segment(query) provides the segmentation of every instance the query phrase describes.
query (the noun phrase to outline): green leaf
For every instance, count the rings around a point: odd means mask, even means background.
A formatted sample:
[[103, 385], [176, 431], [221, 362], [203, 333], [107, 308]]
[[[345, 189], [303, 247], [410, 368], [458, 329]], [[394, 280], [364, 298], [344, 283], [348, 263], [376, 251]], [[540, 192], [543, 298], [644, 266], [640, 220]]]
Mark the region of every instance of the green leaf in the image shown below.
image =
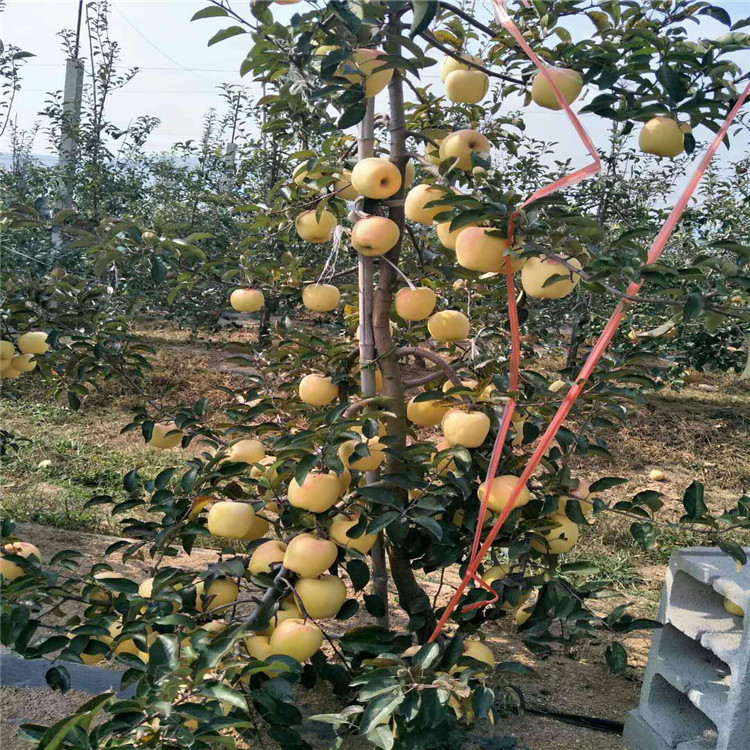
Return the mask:
[[392, 522], [400, 516], [399, 512], [391, 511], [380, 515], [373, 519], [368, 526], [367, 531], [368, 534], [376, 534], [388, 526]]
[[198, 11], [191, 17], [190, 22], [207, 18], [220, 17], [225, 17], [229, 15], [226, 10], [217, 6], [209, 6]]
[[688, 91], [681, 76], [675, 69], [665, 62], [661, 65], [656, 74], [657, 78], [675, 104], [681, 101], [687, 96]]
[[156, 256], [152, 256], [151, 261], [151, 278], [155, 284], [162, 284], [167, 278], [168, 270], [166, 265]]
[[179, 664], [179, 657], [180, 641], [177, 636], [169, 634], [161, 634], [154, 640], [149, 649], [149, 659], [147, 673], [150, 683], [155, 683], [163, 676], [175, 670]]
[[360, 734], [367, 735], [371, 730], [380, 725], [387, 723], [395, 710], [403, 701], [406, 697], [401, 693], [387, 694], [381, 695], [373, 699], [367, 706], [362, 716], [360, 723]]
[[683, 308], [683, 320], [687, 321], [696, 319], [702, 312], [705, 304], [703, 296], [697, 292], [691, 292], [685, 299], [685, 304]]
[[595, 494], [627, 482], [628, 480], [624, 478], [614, 477], [603, 477], [591, 484], [590, 489], [590, 494]]
[[344, 621], [354, 616], [359, 610], [359, 603], [354, 599], [347, 599], [343, 604], [336, 615], [336, 619], [340, 621]]
[[207, 683], [205, 682], [200, 684], [199, 692], [203, 695], [209, 696], [230, 704], [247, 712], [247, 702], [244, 696], [239, 692], [231, 688], [227, 684], [220, 682], [215, 682]]
[[368, 565], [361, 560], [353, 559], [346, 563], [347, 571], [355, 591], [359, 591], [365, 588], [370, 579], [370, 571]]
[[611, 671], [615, 674], [624, 674], [627, 667], [627, 653], [622, 645], [618, 642], [614, 642], [608, 646], [605, 652], [605, 659]]
[[717, 541], [717, 546], [726, 554], [727, 554], [742, 565], [746, 565], [748, 560], [747, 556], [742, 546], [736, 543], [719, 538]]
[[314, 454], [307, 454], [298, 463], [295, 473], [295, 479], [298, 485], [302, 486], [309, 472], [318, 460], [318, 457]]
[[434, 643], [428, 643], [422, 646], [413, 657], [414, 663], [424, 670], [429, 670], [437, 663], [441, 656], [438, 644], [433, 642]]
[[434, 18], [439, 7], [438, 2], [425, 2], [425, 0], [412, 0], [413, 19], [410, 29], [410, 33], [411, 37], [417, 36], [427, 29]]
[[503, 673], [508, 673], [522, 675], [532, 675], [536, 674], [535, 670], [522, 663], [511, 661], [499, 663], [495, 671]]
[[239, 26], [232, 26], [221, 30], [214, 35], [208, 42], [207, 46], [211, 46], [215, 44], [238, 35], [247, 33], [246, 30]]
[[431, 518], [426, 516], [419, 516], [414, 519], [416, 523], [428, 529], [438, 540], [442, 540], [443, 532], [442, 528], [438, 522]]
[[686, 490], [683, 497], [683, 502], [687, 515], [687, 520], [696, 520], [706, 515], [708, 509], [704, 501], [704, 487], [702, 483], [694, 479]]
[[364, 119], [366, 112], [366, 105], [364, 101], [352, 105], [346, 108], [341, 115], [337, 123], [337, 127], [341, 129], [345, 129], [358, 124]]
[[642, 549], [647, 550], [655, 549], [656, 544], [656, 534], [654, 525], [648, 522], [640, 523], [634, 522], [630, 528], [632, 536]]
[[384, 616], [386, 612], [386, 604], [380, 596], [372, 594], [366, 594], [364, 597], [365, 607], [368, 613], [374, 617], [379, 618]]
[[69, 690], [71, 685], [71, 681], [69, 673], [66, 667], [60, 665], [50, 668], [45, 675], [45, 680], [52, 690], [58, 690], [63, 694]]

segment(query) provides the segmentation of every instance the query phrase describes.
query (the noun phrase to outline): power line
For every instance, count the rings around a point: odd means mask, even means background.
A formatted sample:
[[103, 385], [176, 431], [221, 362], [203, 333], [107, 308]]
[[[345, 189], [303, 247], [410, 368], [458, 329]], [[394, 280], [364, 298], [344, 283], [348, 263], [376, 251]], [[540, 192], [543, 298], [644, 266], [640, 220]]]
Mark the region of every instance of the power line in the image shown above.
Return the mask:
[[209, 83], [213, 84], [216, 83], [196, 72], [185, 67], [178, 61], [165, 52], [141, 32], [124, 14], [116, 4], [111, 5], [115, 10], [140, 37], [167, 59], [183, 70]]

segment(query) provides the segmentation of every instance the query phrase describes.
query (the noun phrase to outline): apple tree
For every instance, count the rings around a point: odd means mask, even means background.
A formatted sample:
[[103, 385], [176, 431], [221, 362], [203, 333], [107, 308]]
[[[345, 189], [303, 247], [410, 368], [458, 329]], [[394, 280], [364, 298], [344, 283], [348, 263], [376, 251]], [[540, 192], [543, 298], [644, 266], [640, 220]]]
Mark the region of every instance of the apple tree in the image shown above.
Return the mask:
[[[573, 379], [540, 373], [530, 341], [523, 342], [520, 378], [515, 386], [508, 303], [518, 298], [519, 323], [556, 315], [581, 289], [600, 305], [618, 302], [629, 280], [643, 278], [686, 315], [720, 313], [731, 285], [746, 286], [742, 246], [728, 279], [719, 265], [676, 255], [693, 270], [688, 275], [667, 262], [644, 270], [646, 231], [610, 236], [581, 188], [522, 205], [539, 180], [514, 181], [499, 165], [497, 154], [519, 148], [518, 120], [590, 94], [583, 108], [614, 122], [623, 136], [637, 127], [640, 149], [654, 158], [675, 158], [722, 125], [745, 77], [728, 56], [747, 43], [741, 22], [718, 40], [690, 41], [687, 23], [709, 16], [730, 27], [727, 11], [704, 2], [603, 3], [596, 10], [573, 0], [534, 3], [511, 14], [526, 40], [551, 67], [543, 76], [501, 26], [446, 2], [332, 2], [301, 5], [280, 21], [278, 4], [253, 3], [247, 17], [233, 3], [215, 1], [193, 17], [223, 23], [209, 44], [244, 35], [250, 48], [240, 70], [265, 85], [263, 133], [291, 150], [266, 198], [246, 210], [251, 241], [242, 246], [238, 272], [250, 283], [227, 289], [226, 302], [243, 315], [264, 310], [269, 282], [284, 284], [289, 242], [323, 248], [319, 273], [302, 291], [305, 321], [282, 318], [268, 327], [268, 345], [237, 350], [249, 373], [244, 387], [227, 391], [224, 404], [143, 404], [124, 430], [158, 450], [174, 451], [175, 466], [145, 477], [135, 468], [123, 478], [122, 496], [96, 495], [88, 505], [121, 517], [123, 537], [91, 571], [80, 571], [76, 551], [63, 551], [50, 560], [3, 521], [3, 643], [27, 658], [55, 653], [61, 661], [47, 677], [53, 688], [69, 688], [64, 661], [93, 663], [116, 657], [132, 696], [99, 695], [53, 727], [23, 726], [39, 747], [243, 747], [265, 734], [289, 747], [307, 748], [303, 690], [327, 682], [340, 704], [316, 719], [330, 723], [339, 738], [357, 733], [379, 748], [456, 747], [474, 720], [502, 720], [502, 708], [521, 703], [512, 677], [526, 668], [501, 659], [484, 642], [489, 622], [508, 617], [529, 649], [544, 654], [588, 638], [606, 642], [605, 658], [614, 671], [624, 671], [628, 657], [618, 637], [658, 623], [633, 617], [623, 605], [602, 613], [603, 583], [591, 579], [592, 564], [568, 556], [581, 534], [596, 534], [598, 517], [608, 512], [629, 518], [634, 541], [648, 549], [655, 544], [661, 498], [651, 490], [610, 504], [603, 493], [626, 480], [608, 475], [587, 483], [571, 468], [587, 456], [609, 456], [605, 435], [627, 417], [629, 402], [652, 384], [629, 359], [615, 355], [601, 364], [526, 488], [518, 479]], [[710, 513], [699, 481], [685, 489], [682, 523], [745, 564], [735, 533], [749, 524], [747, 497], [719, 516]], [[442, 629], [436, 627], [446, 609], [445, 587], [473, 563], [482, 500], [493, 517], [507, 518], [479, 571]], [[519, 403], [493, 475], [487, 476], [504, 406], [511, 397]], [[334, 280], [354, 262], [357, 273], [357, 305], [343, 306]], [[183, 563], [199, 542], [217, 549], [216, 561], [201, 567]], [[504, 97], [527, 91], [532, 103], [520, 117], [502, 111]], [[146, 569], [136, 582], [117, 572], [117, 557]], [[277, 277], [258, 270], [257, 258], [271, 252], [277, 256]], [[445, 94], [421, 80], [438, 64]], [[582, 19], [592, 26], [581, 41], [573, 33]], [[424, 579], [435, 572], [441, 583], [429, 591]]]

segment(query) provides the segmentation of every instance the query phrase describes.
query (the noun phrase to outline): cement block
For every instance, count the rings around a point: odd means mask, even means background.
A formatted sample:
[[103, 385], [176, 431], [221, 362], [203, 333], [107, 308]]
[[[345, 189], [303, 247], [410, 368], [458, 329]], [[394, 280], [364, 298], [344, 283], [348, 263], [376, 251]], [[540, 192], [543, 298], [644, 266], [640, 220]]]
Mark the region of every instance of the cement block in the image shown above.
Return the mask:
[[[659, 619], [666, 626], [654, 634], [638, 711], [629, 715], [624, 734], [625, 745], [631, 750], [663, 750], [667, 748], [685, 750], [750, 750], [750, 565], [738, 572], [734, 560], [719, 550], [711, 548], [692, 548], [673, 553], [660, 604]], [[745, 619], [728, 613], [724, 607], [725, 596], [749, 613]]]

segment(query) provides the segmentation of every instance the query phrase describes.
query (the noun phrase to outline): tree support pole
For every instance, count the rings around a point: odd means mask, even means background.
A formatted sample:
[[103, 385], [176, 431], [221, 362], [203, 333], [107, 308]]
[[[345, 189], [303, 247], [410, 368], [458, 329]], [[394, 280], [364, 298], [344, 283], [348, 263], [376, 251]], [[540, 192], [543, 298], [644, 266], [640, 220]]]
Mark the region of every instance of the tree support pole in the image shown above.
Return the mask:
[[[359, 351], [361, 392], [363, 399], [372, 399], [376, 396], [375, 379], [375, 371], [372, 365], [376, 357], [373, 329], [374, 268], [373, 259], [360, 255], [358, 260], [359, 290]], [[385, 614], [381, 617], [376, 618], [377, 625], [389, 629], [388, 594], [388, 574], [385, 555], [384, 537], [381, 531], [371, 551], [372, 567], [372, 590], [385, 604]], [[358, 140], [358, 160], [374, 156], [374, 98], [368, 98], [366, 113], [361, 125]], [[379, 481], [379, 471], [365, 472], [366, 485], [371, 485]]]

